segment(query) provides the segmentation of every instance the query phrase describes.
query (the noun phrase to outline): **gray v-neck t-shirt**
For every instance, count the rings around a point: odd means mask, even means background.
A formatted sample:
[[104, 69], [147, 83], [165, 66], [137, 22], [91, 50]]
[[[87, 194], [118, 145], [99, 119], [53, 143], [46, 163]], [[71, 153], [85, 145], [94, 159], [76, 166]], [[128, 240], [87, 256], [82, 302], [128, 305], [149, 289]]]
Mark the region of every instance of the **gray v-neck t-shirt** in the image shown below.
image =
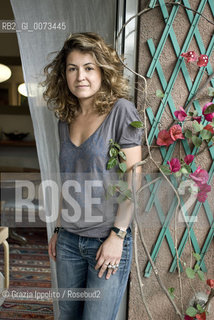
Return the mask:
[[62, 227], [71, 232], [82, 236], [93, 237], [104, 237], [108, 235], [112, 226], [113, 226], [118, 205], [114, 197], [107, 197], [107, 190], [110, 185], [114, 185], [118, 178], [117, 174], [118, 170], [117, 167], [107, 170], [107, 163], [110, 159], [109, 150], [109, 143], [110, 139], [119, 144], [121, 148], [129, 148], [141, 145], [142, 135], [142, 129], [136, 129], [129, 124], [134, 121], [140, 121], [139, 115], [133, 103], [125, 99], [121, 98], [116, 102], [107, 116], [95, 132], [79, 146], [74, 145], [70, 138], [68, 122], [58, 121], [60, 145], [60, 152], [59, 157], [63, 199], [61, 217], [61, 223]]

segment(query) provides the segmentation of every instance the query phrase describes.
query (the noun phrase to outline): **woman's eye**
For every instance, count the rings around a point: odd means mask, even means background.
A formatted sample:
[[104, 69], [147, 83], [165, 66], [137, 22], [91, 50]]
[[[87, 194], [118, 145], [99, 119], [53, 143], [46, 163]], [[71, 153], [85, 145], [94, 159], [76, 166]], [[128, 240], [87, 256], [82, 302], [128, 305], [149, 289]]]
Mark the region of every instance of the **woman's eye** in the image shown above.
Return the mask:
[[77, 69], [74, 67], [70, 67], [69, 66], [68, 71], [75, 71]]
[[87, 71], [94, 70], [92, 67], [87, 67], [86, 69]]

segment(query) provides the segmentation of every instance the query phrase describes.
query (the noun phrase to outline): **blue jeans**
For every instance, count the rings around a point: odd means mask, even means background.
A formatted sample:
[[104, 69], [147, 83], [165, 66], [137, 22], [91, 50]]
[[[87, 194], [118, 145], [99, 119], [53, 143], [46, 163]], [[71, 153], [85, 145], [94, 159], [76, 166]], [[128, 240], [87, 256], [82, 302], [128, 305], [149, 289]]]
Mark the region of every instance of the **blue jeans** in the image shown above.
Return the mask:
[[56, 250], [57, 250], [57, 259], [56, 259], [58, 287], [61, 288], [81, 288], [100, 289], [101, 295], [101, 299], [95, 300], [76, 301], [72, 300], [60, 300], [59, 305], [60, 313], [59, 320], [115, 320], [119, 307], [122, 298], [126, 287], [131, 266], [132, 254], [132, 236], [130, 227], [124, 240], [122, 256], [120, 262], [117, 272], [107, 280], [105, 278], [106, 274], [104, 273], [101, 279], [98, 275], [99, 270], [95, 270], [96, 261], [95, 259], [98, 248], [106, 238], [93, 238], [83, 237], [61, 229], [58, 235]]

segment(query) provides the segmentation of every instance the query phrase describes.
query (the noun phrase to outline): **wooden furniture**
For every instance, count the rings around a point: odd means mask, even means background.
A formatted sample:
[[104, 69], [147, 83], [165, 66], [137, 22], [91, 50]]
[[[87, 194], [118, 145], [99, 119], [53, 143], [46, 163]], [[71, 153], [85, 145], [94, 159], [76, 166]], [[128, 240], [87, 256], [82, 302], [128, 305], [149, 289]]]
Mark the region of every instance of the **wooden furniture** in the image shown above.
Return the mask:
[[9, 287], [9, 246], [7, 241], [8, 235], [8, 227], [0, 227], [0, 245], [2, 244], [4, 248], [4, 283], [4, 289], [8, 289]]
[[34, 141], [30, 141], [20, 140], [22, 141], [17, 140], [13, 141], [15, 140], [0, 140], [0, 146], [4, 146], [19, 147], [36, 147], [36, 142]]

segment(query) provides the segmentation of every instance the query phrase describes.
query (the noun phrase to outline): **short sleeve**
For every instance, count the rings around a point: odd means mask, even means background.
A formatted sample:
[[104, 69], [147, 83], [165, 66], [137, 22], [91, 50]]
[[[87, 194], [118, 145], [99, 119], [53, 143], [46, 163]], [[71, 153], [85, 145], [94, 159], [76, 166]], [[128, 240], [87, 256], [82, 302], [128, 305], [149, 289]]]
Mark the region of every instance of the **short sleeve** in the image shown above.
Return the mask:
[[122, 148], [129, 148], [141, 145], [142, 140], [143, 130], [142, 128], [136, 128], [130, 125], [134, 121], [141, 121], [139, 114], [133, 103], [125, 99], [120, 99], [119, 103], [116, 118], [117, 116], [116, 137], [116, 141], [121, 147]]

